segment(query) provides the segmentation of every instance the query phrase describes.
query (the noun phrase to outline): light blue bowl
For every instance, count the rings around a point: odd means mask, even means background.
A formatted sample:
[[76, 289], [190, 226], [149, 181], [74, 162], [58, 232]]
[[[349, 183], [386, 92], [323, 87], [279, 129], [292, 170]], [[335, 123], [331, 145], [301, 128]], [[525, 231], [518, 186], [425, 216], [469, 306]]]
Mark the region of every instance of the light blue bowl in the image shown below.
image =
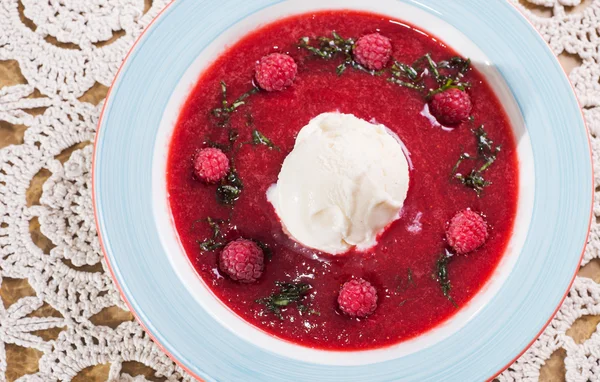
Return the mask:
[[[477, 381], [489, 379], [506, 367], [540, 334], [562, 301], [577, 271], [590, 224], [593, 189], [591, 155], [586, 128], [571, 86], [548, 46], [517, 10], [505, 1], [473, 0], [370, 0], [293, 0], [284, 4], [277, 0], [179, 0], [172, 4], [140, 39], [122, 67], [108, 97], [96, 141], [93, 177], [96, 218], [106, 258], [126, 301], [152, 337], [188, 371], [201, 379], [220, 381]], [[318, 8], [343, 6], [379, 10], [433, 32], [460, 52], [475, 52], [478, 67], [491, 81], [507, 109], [519, 138], [519, 156], [521, 163], [520, 210], [514, 242], [489, 285], [453, 319], [423, 337], [398, 346], [369, 353], [321, 353], [270, 338], [246, 324], [218, 304], [191, 269], [177, 243], [168, 214], [163, 172], [170, 125], [177, 113], [176, 107], [189, 89], [185, 86], [211, 57], [220, 38], [239, 37], [235, 32], [255, 19], [293, 5], [319, 4]]]

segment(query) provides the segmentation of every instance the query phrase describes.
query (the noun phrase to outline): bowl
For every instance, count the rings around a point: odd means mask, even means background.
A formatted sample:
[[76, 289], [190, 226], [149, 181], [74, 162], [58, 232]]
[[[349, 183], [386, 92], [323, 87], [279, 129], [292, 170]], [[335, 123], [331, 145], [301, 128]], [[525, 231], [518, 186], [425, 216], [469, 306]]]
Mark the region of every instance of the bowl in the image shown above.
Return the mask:
[[[208, 380], [310, 380], [487, 380], [509, 365], [540, 334], [562, 302], [578, 267], [589, 229], [593, 190], [590, 147], [585, 125], [572, 88], [552, 52], [530, 24], [509, 3], [471, 0], [461, 2], [397, 0], [327, 0], [253, 1], [227, 0], [219, 2], [180, 0], [170, 5], [138, 40], [119, 72], [104, 107], [95, 144], [93, 171], [93, 191], [98, 230], [108, 264], [126, 302], [149, 334], [183, 367], [194, 376]], [[440, 39], [473, 62], [493, 88], [509, 116], [517, 141], [520, 174], [518, 207], [514, 231], [502, 261], [481, 291], [454, 316], [429, 332], [400, 344], [368, 351], [344, 352], [312, 349], [275, 338], [244, 321], [218, 300], [193, 269], [178, 239], [167, 202], [166, 163], [170, 138], [180, 110], [201, 73], [225, 48], [258, 27], [282, 17], [326, 9], [357, 9], [383, 14], [407, 22]]]

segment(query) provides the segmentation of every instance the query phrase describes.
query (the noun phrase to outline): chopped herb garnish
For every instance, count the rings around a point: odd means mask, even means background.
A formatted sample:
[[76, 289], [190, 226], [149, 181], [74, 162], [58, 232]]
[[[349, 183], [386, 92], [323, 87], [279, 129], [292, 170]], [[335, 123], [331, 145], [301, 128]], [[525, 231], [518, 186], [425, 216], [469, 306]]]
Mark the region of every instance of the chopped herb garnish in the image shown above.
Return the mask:
[[393, 77], [392, 77], [388, 79], [388, 81], [404, 87], [419, 91], [422, 91], [425, 87], [421, 84], [417, 84], [410, 82], [404, 81], [400, 79]]
[[405, 87], [420, 91], [424, 90], [424, 84], [422, 83], [422, 79], [419, 75], [419, 71], [412, 66], [402, 63], [395, 61], [391, 69], [392, 78], [391, 76], [388, 81]]
[[461, 182], [465, 186], [472, 189], [476, 192], [477, 196], [481, 196], [481, 194], [484, 188], [492, 184], [490, 181], [486, 181], [483, 175], [484, 168], [487, 164], [477, 170], [473, 169], [468, 175], [455, 174], [455, 178]]
[[[460, 57], [454, 57], [447, 61], [441, 61], [437, 64], [431, 57], [429, 53], [424, 56], [428, 64], [429, 69], [439, 86], [437, 89], [431, 89], [427, 95], [428, 99], [437, 94], [453, 88], [465, 91], [464, 90], [472, 85], [467, 82], [463, 82], [462, 79], [470, 67], [470, 59], [464, 59]], [[451, 70], [457, 72], [453, 75], [445, 75], [440, 73], [440, 69]]]
[[418, 72], [415, 68], [406, 64], [402, 63], [396, 61], [392, 67], [394, 71], [398, 72], [397, 76], [400, 77], [400, 76], [404, 76], [410, 80], [415, 82], [418, 78], [419, 73]]
[[192, 226], [192, 229], [194, 229], [196, 223], [201, 222], [207, 222], [213, 232], [212, 237], [203, 241], [198, 240], [196, 241], [199, 245], [202, 252], [213, 251], [224, 246], [223, 233], [221, 229], [222, 224], [226, 223], [226, 220], [216, 219], [209, 217], [208, 218], [200, 220], [195, 221]]
[[437, 63], [437, 67], [440, 68], [457, 69], [459, 74], [464, 75], [468, 71], [470, 67], [471, 61], [470, 59], [466, 59], [466, 60], [461, 57], [453, 57], [447, 61], [441, 61]]
[[232, 167], [232, 169], [228, 174], [226, 178], [222, 183], [216, 190], [217, 200], [222, 204], [229, 205], [233, 205], [239, 199], [241, 192], [243, 188], [243, 184], [236, 171]]
[[480, 173], [485, 171], [494, 163], [496, 159], [496, 155], [495, 155], [488, 157], [488, 158], [486, 162], [479, 170]]
[[214, 219], [208, 216], [207, 221], [208, 223], [213, 232], [213, 238], [220, 238], [222, 235], [222, 233], [220, 225], [221, 224], [225, 223], [225, 221], [220, 219]]
[[457, 309], [459, 307], [450, 295], [451, 287], [452, 289], [451, 283], [449, 279], [448, 266], [449, 261], [453, 255], [446, 249], [445, 253], [441, 254], [436, 263], [436, 267], [435, 272], [432, 276], [439, 284], [443, 294]]
[[428, 65], [430, 71], [437, 83], [443, 82], [443, 78], [440, 75], [437, 64], [433, 60], [430, 54], [428, 53], [424, 55], [424, 59], [425, 59]]
[[465, 152], [460, 155], [459, 159], [455, 165], [454, 166], [452, 172], [452, 177], [455, 177], [456, 173], [457, 173], [458, 169], [464, 160], [469, 160], [473, 159], [470, 154]]
[[465, 60], [459, 57], [454, 57], [447, 61], [435, 62], [429, 53], [418, 59], [411, 65], [395, 61], [391, 69], [391, 76], [388, 81], [404, 87], [410, 88], [419, 91], [424, 91], [425, 87], [424, 78], [427, 73], [435, 80], [438, 85], [436, 89], [430, 89], [426, 96], [427, 99], [437, 94], [453, 88], [464, 90], [470, 86], [470, 84], [461, 80], [469, 68], [470, 60]]
[[339, 55], [343, 55], [344, 61], [336, 68], [336, 72], [340, 77], [349, 66], [357, 70], [363, 71], [375, 75], [380, 75], [382, 71], [369, 70], [355, 61], [352, 52], [355, 42], [353, 38], [347, 39], [342, 37], [334, 31], [332, 33], [333, 38], [327, 37], [319, 37], [315, 40], [319, 41], [318, 46], [309, 45], [311, 40], [309, 37], [304, 37], [300, 39], [298, 46], [309, 51], [314, 55], [323, 59], [329, 60], [334, 58]]
[[196, 240], [200, 247], [201, 251], [206, 252], [215, 250], [223, 247], [225, 245], [224, 244], [220, 242], [216, 242], [212, 239], [209, 239], [202, 242], [198, 240]]
[[345, 39], [334, 31], [332, 33], [333, 38], [325, 37], [318, 37], [319, 45], [318, 49], [309, 45], [310, 39], [308, 36], [301, 39], [299, 44], [299, 46], [308, 50], [315, 55], [324, 59], [332, 59], [339, 53], [346, 55], [350, 55], [352, 51], [355, 41], [352, 39]]
[[[424, 75], [428, 73], [433, 77], [438, 85], [436, 89], [430, 89], [427, 94], [427, 98], [452, 88], [463, 90], [471, 86], [468, 82], [463, 82], [462, 79], [470, 67], [470, 60], [459, 57], [453, 57], [446, 61], [435, 62], [429, 52], [410, 65], [396, 61], [390, 69], [391, 75], [387, 80], [398, 85], [419, 91], [425, 91]], [[343, 55], [344, 60], [335, 70], [340, 77], [349, 67], [375, 75], [382, 75], [386, 70], [375, 71], [369, 70], [354, 60], [352, 52], [355, 42], [353, 38], [345, 39], [335, 32], [332, 32], [333, 38], [327, 37], [317, 37], [318, 45], [311, 45], [310, 37], [304, 37], [300, 39], [298, 46], [307, 50], [317, 57], [328, 60], [335, 58], [339, 55]]]
[[251, 133], [252, 139], [251, 143], [254, 145], [264, 145], [271, 149], [274, 149], [279, 150], [279, 147], [272, 143], [272, 141], [259, 131], [255, 129]]
[[[479, 197], [484, 189], [484, 188], [492, 184], [491, 182], [485, 179], [484, 174], [497, 159], [497, 154], [501, 151], [501, 147], [499, 146], [494, 147], [492, 139], [490, 140], [484, 128], [484, 124], [473, 130], [472, 131], [476, 138], [478, 155], [476, 159], [468, 153], [463, 153], [453, 168], [452, 173], [452, 177], [460, 182], [467, 187], [473, 189]], [[479, 168], [474, 168], [466, 175], [459, 173], [458, 170], [463, 161], [468, 159], [473, 160], [477, 159], [484, 162]]]
[[229, 173], [226, 178], [227, 182], [233, 186], [241, 189], [243, 188], [243, 184], [237, 173], [233, 168]]
[[[222, 97], [221, 102], [221, 106], [212, 110], [211, 113], [217, 120], [217, 126], [228, 128], [228, 144], [224, 144], [210, 141], [206, 142], [208, 146], [218, 148], [225, 152], [230, 151], [234, 151], [233, 156], [235, 156], [235, 148], [234, 145], [240, 135], [237, 130], [231, 127], [230, 122], [231, 115], [242, 106], [246, 104], [248, 98], [261, 90], [254, 85], [252, 89], [238, 97], [236, 100], [230, 103], [228, 100], [228, 91], [226, 83], [220, 80], [221, 93]], [[232, 169], [223, 182], [217, 187], [216, 196], [219, 203], [232, 206], [239, 198], [243, 188], [243, 184], [232, 165]], [[248, 112], [248, 124], [252, 124], [252, 117]], [[203, 248], [212, 248], [209, 242]]]
[[[342, 52], [346, 49], [352, 49], [353, 42], [348, 46], [344, 46], [346, 41], [342, 41], [341, 44], [335, 44], [335, 35], [334, 33], [334, 40], [324, 37], [317, 38], [321, 45], [318, 47], [314, 47], [310, 45], [310, 37], [305, 37], [301, 38], [298, 44], [298, 46], [307, 50], [314, 55], [327, 60], [332, 59], [337, 53]], [[330, 41], [334, 41], [334, 43], [330, 45]]]
[[427, 95], [426, 98], [429, 99], [435, 95], [443, 92], [450, 89], [456, 89], [463, 90], [463, 92], [466, 88], [470, 87], [470, 84], [465, 82], [456, 82], [453, 78], [449, 78], [445, 80], [445, 81], [439, 88], [431, 90]]
[[494, 147], [494, 142], [488, 138], [487, 133], [484, 128], [484, 125], [480, 125], [477, 129], [472, 129], [473, 134], [476, 136], [477, 142], [477, 147], [478, 155], [483, 159], [487, 161], [492, 158], [495, 160], [496, 154], [501, 150], [501, 146]]
[[279, 319], [283, 320], [282, 309], [295, 302], [298, 309], [301, 313], [308, 312], [312, 314], [319, 314], [309, 309], [305, 304], [300, 303], [305, 297], [311, 289], [310, 285], [306, 283], [275, 282], [276, 286], [279, 288], [279, 292], [273, 292], [270, 296], [256, 300], [256, 302], [265, 306], [267, 310], [276, 315]]
[[297, 302], [297, 307], [298, 311], [302, 314], [307, 313], [307, 314], [320, 316], [321, 314], [320, 312], [308, 307], [308, 306], [298, 303]]
[[257, 87], [253, 87], [252, 89], [238, 97], [236, 100], [231, 103], [227, 100], [227, 87], [226, 82], [222, 81], [220, 82], [222, 98], [221, 103], [221, 107], [216, 108], [211, 111], [212, 115], [218, 119], [217, 124], [222, 127], [227, 126], [229, 122], [230, 115], [234, 112], [240, 107], [246, 104], [247, 98], [261, 90]]
[[221, 204], [232, 205], [238, 200], [241, 193], [241, 188], [226, 184], [218, 187], [216, 192], [218, 200]]
[[412, 269], [410, 267], [407, 272], [408, 274], [408, 282], [410, 285], [414, 285]]

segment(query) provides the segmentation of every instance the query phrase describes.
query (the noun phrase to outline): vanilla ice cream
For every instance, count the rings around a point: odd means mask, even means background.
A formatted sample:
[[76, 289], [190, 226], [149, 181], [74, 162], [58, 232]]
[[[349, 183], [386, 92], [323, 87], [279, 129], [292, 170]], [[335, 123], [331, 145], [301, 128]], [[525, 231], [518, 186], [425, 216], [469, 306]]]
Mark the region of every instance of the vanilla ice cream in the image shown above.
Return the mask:
[[268, 189], [267, 198], [273, 205], [287, 234], [296, 241], [307, 247], [331, 254], [341, 254], [354, 247], [361, 251], [376, 245], [377, 236], [392, 222], [398, 218], [409, 188], [409, 165], [399, 138], [383, 125], [370, 123], [351, 114], [323, 113], [313, 119], [299, 131], [294, 148], [284, 161], [276, 184]]

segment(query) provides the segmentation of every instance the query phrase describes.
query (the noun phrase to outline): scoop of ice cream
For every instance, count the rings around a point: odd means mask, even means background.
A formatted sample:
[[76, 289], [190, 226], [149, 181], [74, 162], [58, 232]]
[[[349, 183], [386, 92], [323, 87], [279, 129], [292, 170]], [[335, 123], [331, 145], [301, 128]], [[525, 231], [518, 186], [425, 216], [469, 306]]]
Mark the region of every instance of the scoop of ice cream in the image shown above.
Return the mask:
[[313, 119], [299, 131], [294, 148], [285, 159], [276, 184], [268, 189], [267, 198], [273, 205], [287, 234], [302, 245], [330, 254], [341, 254], [355, 247], [360, 251], [375, 246], [378, 235], [391, 223], [398, 218], [409, 188], [409, 166], [400, 139], [383, 125], [370, 123], [351, 114], [323, 113]]

